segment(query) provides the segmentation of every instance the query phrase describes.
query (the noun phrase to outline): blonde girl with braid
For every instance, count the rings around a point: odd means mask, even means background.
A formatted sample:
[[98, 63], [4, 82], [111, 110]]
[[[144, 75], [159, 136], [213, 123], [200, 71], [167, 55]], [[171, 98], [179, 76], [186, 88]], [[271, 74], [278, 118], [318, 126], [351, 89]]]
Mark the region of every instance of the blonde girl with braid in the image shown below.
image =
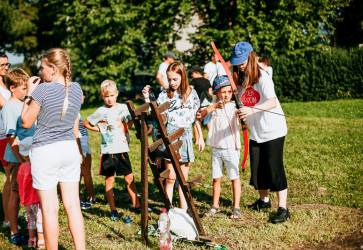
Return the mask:
[[59, 204], [57, 192], [57, 186], [59, 182], [62, 198], [67, 215], [69, 227], [74, 243], [75, 249], [85, 249], [85, 236], [83, 219], [80, 207], [79, 192], [79, 187], [81, 156], [76, 140], [76, 134], [83, 93], [79, 84], [71, 81], [71, 62], [68, 54], [64, 49], [54, 48], [46, 52], [42, 58], [40, 70], [42, 82], [32, 77], [28, 83], [27, 95], [21, 117], [23, 128], [29, 128], [37, 120], [37, 125], [29, 155], [32, 166], [33, 187], [37, 190], [41, 204], [46, 249], [58, 249], [59, 226], [58, 221], [58, 209]]

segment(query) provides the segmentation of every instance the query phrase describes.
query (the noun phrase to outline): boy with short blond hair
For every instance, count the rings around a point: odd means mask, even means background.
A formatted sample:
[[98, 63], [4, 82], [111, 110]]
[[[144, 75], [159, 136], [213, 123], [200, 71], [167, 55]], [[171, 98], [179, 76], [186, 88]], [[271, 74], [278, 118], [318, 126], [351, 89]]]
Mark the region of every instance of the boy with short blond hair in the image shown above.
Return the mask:
[[29, 80], [29, 76], [24, 70], [17, 68], [10, 71], [5, 78], [7, 86], [11, 93], [11, 98], [3, 105], [2, 114], [6, 135], [8, 139], [8, 143], [5, 150], [4, 158], [7, 162], [7, 165], [11, 173], [10, 183], [11, 187], [8, 207], [6, 212], [10, 223], [10, 233], [9, 241], [14, 244], [18, 245], [22, 245], [26, 243], [26, 239], [18, 230], [19, 193], [17, 178], [18, 169], [20, 164], [29, 161], [24, 155], [20, 153], [25, 143], [27, 143], [34, 134], [35, 130], [35, 125], [28, 129], [21, 128], [21, 114], [27, 90], [27, 81]]
[[106, 80], [101, 83], [101, 96], [105, 105], [99, 108], [83, 122], [87, 129], [101, 133], [101, 160], [100, 175], [105, 176], [105, 188], [107, 200], [110, 206], [111, 212], [110, 216], [112, 220], [118, 220], [119, 218], [115, 203], [113, 188], [115, 180], [115, 175], [124, 175], [127, 190], [131, 200], [133, 209], [137, 211], [141, 208], [137, 197], [136, 188], [134, 181], [131, 164], [128, 154], [129, 148], [127, 138], [128, 125], [131, 125], [131, 118], [127, 106], [124, 104], [117, 103], [118, 90], [115, 82], [111, 80]]

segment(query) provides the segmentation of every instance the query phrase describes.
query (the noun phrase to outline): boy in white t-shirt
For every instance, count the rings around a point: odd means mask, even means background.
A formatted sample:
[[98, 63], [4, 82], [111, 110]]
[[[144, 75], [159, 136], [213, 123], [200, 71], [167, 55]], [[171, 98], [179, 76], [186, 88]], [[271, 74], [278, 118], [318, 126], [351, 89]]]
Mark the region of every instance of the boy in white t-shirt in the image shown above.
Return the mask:
[[88, 129], [102, 133], [101, 134], [101, 160], [100, 175], [105, 176], [105, 185], [106, 197], [111, 209], [110, 219], [115, 220], [119, 220], [119, 216], [116, 208], [113, 189], [115, 180], [115, 175], [124, 175], [127, 190], [131, 200], [133, 210], [139, 212], [140, 206], [137, 196], [131, 164], [128, 154], [129, 148], [127, 138], [126, 136], [127, 126], [130, 125], [131, 119], [127, 106], [116, 102], [118, 94], [116, 83], [111, 80], [106, 80], [101, 83], [101, 95], [105, 105], [99, 108], [84, 121], [84, 126]]
[[233, 93], [227, 76], [218, 76], [214, 79], [213, 86], [213, 93], [217, 96], [218, 102], [211, 105], [207, 108], [207, 112], [210, 112], [211, 116], [210, 126], [208, 134], [207, 144], [212, 147], [212, 167], [213, 189], [213, 205], [207, 213], [207, 215], [213, 215], [219, 211], [219, 201], [221, 189], [221, 179], [223, 175], [223, 164], [226, 168], [228, 177], [231, 181], [233, 193], [233, 207], [230, 219], [239, 219], [241, 215], [240, 208], [241, 185], [239, 175], [239, 164], [241, 143], [240, 140], [240, 123], [237, 114], [237, 110], [234, 102], [231, 102], [232, 94]]

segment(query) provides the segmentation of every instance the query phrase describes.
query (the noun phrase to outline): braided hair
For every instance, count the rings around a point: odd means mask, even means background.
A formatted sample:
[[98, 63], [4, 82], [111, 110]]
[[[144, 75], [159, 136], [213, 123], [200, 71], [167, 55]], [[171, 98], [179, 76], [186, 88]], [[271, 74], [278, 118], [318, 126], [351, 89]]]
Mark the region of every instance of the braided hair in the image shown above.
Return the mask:
[[69, 54], [64, 49], [58, 48], [53, 48], [49, 50], [44, 54], [43, 58], [46, 58], [48, 62], [54, 64], [58, 69], [64, 78], [65, 84], [64, 93], [65, 91], [65, 96], [62, 108], [61, 117], [62, 120], [66, 114], [69, 104], [68, 95], [69, 89], [69, 85], [71, 81], [71, 77], [72, 73], [71, 68], [71, 63]]

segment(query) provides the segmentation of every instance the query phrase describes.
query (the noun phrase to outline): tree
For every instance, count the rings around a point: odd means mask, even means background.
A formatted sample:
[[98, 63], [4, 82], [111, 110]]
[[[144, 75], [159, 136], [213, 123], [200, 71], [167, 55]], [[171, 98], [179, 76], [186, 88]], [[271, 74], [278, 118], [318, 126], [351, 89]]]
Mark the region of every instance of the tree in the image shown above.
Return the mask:
[[20, 0], [14, 1], [2, 0], [4, 1], [0, 1], [0, 30], [1, 34], [0, 39], [0, 48], [9, 52], [22, 53], [26, 54], [30, 50], [31, 50], [37, 46], [36, 27], [35, 22], [37, 19], [37, 9], [30, 4], [29, 2]]
[[210, 54], [211, 50], [209, 44], [213, 39], [222, 49], [222, 53], [227, 56], [231, 55], [229, 49], [237, 42], [243, 40], [251, 42], [253, 46], [258, 52], [273, 56], [279, 55], [302, 54], [306, 51], [317, 49], [329, 48], [331, 46], [335, 28], [334, 26], [339, 14], [339, 10], [348, 4], [349, 0], [325, 0], [317, 1], [313, 0], [301, 1], [297, 0], [279, 1], [260, 0], [256, 1], [238, 0], [229, 1], [225, 0], [217, 1], [194, 0], [194, 12], [199, 14], [204, 23], [195, 34], [191, 34], [191, 40], [195, 47], [188, 54], [196, 55], [194, 59], [195, 63], [206, 61], [205, 55]]
[[154, 68], [160, 61], [162, 52], [172, 48], [174, 42], [178, 37], [178, 33], [174, 28], [179, 22], [181, 27], [186, 19], [179, 13], [185, 13], [186, 6], [185, 1], [151, 1], [92, 0], [88, 1], [76, 0], [65, 5], [65, 14], [59, 17], [56, 27], [67, 27], [66, 33], [61, 46], [68, 48], [72, 54], [74, 74], [84, 81], [84, 89], [90, 101], [94, 101], [97, 97], [99, 83], [106, 78], [111, 78], [122, 84], [131, 84], [130, 80], [135, 71]]
[[347, 47], [355, 47], [359, 44], [363, 44], [363, 1], [359, 0], [353, 0], [348, 7], [342, 9], [341, 14], [341, 20], [337, 23], [336, 30], [336, 42], [338, 46]]

